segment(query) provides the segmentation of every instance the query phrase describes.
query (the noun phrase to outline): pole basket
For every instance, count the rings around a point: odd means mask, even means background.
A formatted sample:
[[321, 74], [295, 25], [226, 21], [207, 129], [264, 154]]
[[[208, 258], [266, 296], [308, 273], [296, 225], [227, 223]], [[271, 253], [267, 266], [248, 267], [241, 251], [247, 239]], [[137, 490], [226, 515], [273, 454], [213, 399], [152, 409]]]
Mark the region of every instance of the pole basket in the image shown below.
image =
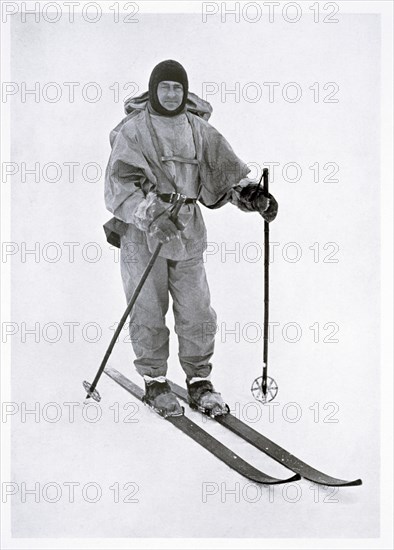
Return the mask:
[[276, 398], [278, 391], [278, 386], [275, 380], [268, 376], [267, 378], [266, 393], [264, 394], [262, 386], [263, 381], [263, 377], [261, 376], [253, 381], [251, 388], [251, 392], [255, 399], [265, 404], [272, 401]]
[[96, 402], [100, 402], [101, 398], [101, 397], [97, 389], [93, 389], [95, 390], [91, 391], [91, 385], [89, 382], [85, 381], [83, 382], [83, 386], [85, 390], [87, 393], [87, 398], [91, 398], [95, 400]]

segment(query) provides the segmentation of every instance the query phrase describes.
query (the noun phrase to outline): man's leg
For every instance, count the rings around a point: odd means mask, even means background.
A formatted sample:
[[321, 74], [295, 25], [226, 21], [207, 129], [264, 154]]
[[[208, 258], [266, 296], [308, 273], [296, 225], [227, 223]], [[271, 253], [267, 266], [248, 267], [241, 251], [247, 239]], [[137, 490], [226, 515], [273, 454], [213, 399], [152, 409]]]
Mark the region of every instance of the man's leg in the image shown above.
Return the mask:
[[[165, 324], [165, 316], [168, 309], [168, 273], [167, 260], [159, 256], [156, 261], [142, 288], [130, 315], [129, 331], [136, 358], [134, 362], [137, 372], [142, 376], [148, 376], [154, 378], [166, 375], [169, 352], [169, 331]], [[128, 301], [129, 301], [152, 255], [145, 243], [134, 243], [122, 238], [121, 255], [121, 271], [124, 290]]]
[[205, 378], [209, 376], [212, 368], [210, 361], [214, 351], [214, 341], [217, 317], [210, 303], [210, 294], [202, 256], [182, 261], [169, 261], [169, 287], [173, 300], [173, 307], [175, 319], [175, 330], [178, 336], [179, 344], [179, 357], [181, 365], [187, 376], [188, 382], [193, 378]]

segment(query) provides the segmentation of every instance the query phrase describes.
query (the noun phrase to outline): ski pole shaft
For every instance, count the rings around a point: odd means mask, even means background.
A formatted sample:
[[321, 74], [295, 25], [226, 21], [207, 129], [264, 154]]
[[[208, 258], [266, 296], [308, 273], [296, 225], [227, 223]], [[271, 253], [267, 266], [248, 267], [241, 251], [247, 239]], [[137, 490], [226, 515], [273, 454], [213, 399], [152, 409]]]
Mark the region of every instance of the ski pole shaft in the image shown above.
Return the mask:
[[[117, 340], [130, 313], [150, 272], [153, 267], [162, 247], [163, 243], [158, 243], [145, 269], [137, 286], [134, 291], [132, 296], [123, 314], [111, 340], [100, 366], [87, 394], [86, 398], [89, 398], [94, 391], [99, 381]], [[179, 194], [171, 214], [170, 219], [175, 222], [178, 214], [187, 197]]]
[[[137, 285], [124, 313], [121, 318], [117, 328], [115, 331], [110, 343], [90, 388], [91, 394], [95, 389], [103, 372], [117, 340], [131, 310], [149, 274], [162, 247], [162, 243], [159, 243], [156, 248], [149, 262], [146, 267], [138, 285]], [[88, 393], [87, 398], [91, 397]]]
[[[263, 395], [265, 396], [267, 392], [268, 359], [268, 340], [269, 318], [269, 223], [264, 220], [264, 315], [263, 358], [262, 389]], [[267, 168], [263, 168], [263, 187], [264, 193], [268, 198], [269, 192], [269, 172]]]

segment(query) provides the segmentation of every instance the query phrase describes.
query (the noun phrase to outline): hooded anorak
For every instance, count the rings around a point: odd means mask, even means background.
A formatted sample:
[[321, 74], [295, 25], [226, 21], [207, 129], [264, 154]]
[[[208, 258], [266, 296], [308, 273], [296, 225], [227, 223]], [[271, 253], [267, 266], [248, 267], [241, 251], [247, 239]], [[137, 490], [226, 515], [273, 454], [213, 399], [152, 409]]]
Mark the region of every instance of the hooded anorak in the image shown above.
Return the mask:
[[[157, 194], [177, 192], [192, 198], [209, 208], [217, 208], [229, 202], [231, 189], [250, 172], [248, 166], [236, 156], [226, 139], [207, 121], [212, 111], [210, 105], [190, 92], [185, 112], [173, 117], [166, 117], [156, 114], [150, 106], [147, 93], [127, 102], [125, 107], [128, 115], [110, 134], [112, 149], [106, 172], [105, 185], [105, 203], [108, 210], [119, 220], [125, 223], [124, 236], [126, 240], [136, 243], [147, 243], [149, 250], [153, 253], [158, 241], [135, 226], [135, 215], [150, 191]], [[162, 257], [174, 260], [184, 260], [202, 254], [206, 246], [206, 228], [198, 203], [182, 205], [178, 220], [186, 227], [177, 238], [163, 245], [160, 253]]]

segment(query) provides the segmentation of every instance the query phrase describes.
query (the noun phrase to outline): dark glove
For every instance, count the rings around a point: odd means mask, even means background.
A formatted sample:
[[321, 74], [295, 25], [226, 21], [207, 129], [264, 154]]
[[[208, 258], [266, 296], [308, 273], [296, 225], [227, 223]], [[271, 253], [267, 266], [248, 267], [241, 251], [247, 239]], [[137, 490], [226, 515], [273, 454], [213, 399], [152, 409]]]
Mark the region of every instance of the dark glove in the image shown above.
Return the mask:
[[268, 206], [265, 210], [261, 211], [259, 209], [259, 212], [262, 216], [267, 222], [271, 222], [276, 218], [278, 211], [278, 203], [274, 197], [270, 194], [268, 196]]
[[260, 213], [266, 221], [270, 222], [274, 220], [278, 211], [278, 204], [274, 197], [270, 194], [266, 196], [263, 189], [259, 184], [251, 182], [247, 183], [247, 179], [241, 181], [246, 183], [246, 186], [241, 184], [234, 187], [232, 201], [237, 207], [244, 211], [256, 211]]

